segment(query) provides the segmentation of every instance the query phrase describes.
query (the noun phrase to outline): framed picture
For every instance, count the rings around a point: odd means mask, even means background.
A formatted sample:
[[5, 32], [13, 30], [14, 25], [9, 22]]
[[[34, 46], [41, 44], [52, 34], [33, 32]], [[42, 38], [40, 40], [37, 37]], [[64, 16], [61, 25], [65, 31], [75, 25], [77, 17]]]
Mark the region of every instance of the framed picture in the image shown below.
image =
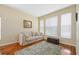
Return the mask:
[[32, 28], [32, 21], [26, 20], [24, 20], [23, 23], [24, 28]]

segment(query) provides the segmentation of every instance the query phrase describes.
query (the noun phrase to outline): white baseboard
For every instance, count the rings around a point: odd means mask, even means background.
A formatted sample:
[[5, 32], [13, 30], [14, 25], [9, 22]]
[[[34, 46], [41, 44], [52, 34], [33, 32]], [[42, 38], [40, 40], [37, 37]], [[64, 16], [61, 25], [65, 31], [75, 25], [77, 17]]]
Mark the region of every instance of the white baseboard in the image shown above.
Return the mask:
[[19, 42], [17, 40], [16, 42], [12, 42], [8, 43], [0, 44], [0, 46], [3, 46], [15, 43]]
[[77, 47], [73, 44], [72, 44], [60, 42], [60, 43], [72, 46]]

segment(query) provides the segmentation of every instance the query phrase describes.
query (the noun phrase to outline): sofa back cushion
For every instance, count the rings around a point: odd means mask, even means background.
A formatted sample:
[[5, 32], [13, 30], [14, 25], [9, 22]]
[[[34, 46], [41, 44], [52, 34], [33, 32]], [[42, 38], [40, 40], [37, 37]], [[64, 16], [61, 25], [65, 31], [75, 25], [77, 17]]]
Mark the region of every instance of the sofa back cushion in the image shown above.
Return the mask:
[[23, 35], [28, 36], [32, 36], [32, 32], [30, 31], [26, 32], [22, 32]]
[[32, 36], [39, 36], [44, 35], [42, 33], [38, 32], [32, 32]]
[[35, 32], [29, 31], [27, 32], [21, 32], [21, 34], [23, 34], [25, 36], [42, 36], [43, 34], [39, 32]]

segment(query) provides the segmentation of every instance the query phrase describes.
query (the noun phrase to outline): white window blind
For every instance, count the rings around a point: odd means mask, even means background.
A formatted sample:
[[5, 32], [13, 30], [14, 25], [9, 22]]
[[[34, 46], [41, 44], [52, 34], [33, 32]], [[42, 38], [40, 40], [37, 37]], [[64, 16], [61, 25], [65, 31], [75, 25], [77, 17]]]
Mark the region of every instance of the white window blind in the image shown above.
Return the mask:
[[57, 26], [58, 20], [56, 16], [48, 19], [46, 19], [46, 28], [45, 26], [46, 30], [45, 34], [49, 36], [57, 36], [55, 37], [59, 36], [57, 34]]
[[61, 15], [61, 37], [64, 38], [71, 38], [71, 13], [69, 13]]

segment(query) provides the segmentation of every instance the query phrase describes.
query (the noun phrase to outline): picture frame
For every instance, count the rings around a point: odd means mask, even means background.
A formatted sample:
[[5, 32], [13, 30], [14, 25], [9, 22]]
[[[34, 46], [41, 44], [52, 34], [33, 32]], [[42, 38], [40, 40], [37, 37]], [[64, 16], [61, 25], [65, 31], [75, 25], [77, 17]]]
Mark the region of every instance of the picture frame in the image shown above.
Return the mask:
[[27, 20], [23, 20], [23, 27], [26, 28], [32, 28], [32, 21]]

